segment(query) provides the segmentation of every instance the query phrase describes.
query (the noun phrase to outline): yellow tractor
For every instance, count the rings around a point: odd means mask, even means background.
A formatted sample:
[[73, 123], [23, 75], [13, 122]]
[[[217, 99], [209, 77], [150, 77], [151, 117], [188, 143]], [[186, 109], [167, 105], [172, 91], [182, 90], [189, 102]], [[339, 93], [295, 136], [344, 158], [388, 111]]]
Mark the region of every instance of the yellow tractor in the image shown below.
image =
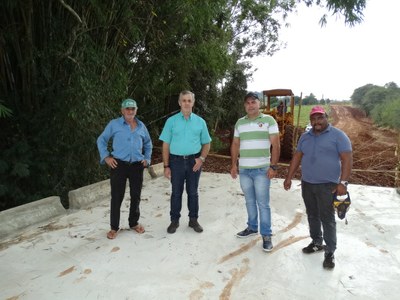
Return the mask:
[[[281, 154], [281, 158], [291, 160], [293, 156], [299, 137], [305, 131], [298, 126], [298, 121], [297, 122], [297, 126], [294, 125], [294, 112], [295, 104], [293, 91], [289, 89], [274, 89], [272, 90], [267, 90], [263, 91], [263, 113], [270, 115], [277, 121], [279, 128], [280, 134]], [[278, 101], [276, 106], [271, 107], [271, 98], [276, 98]], [[301, 96], [300, 98], [297, 121], [299, 118], [301, 105]], [[282, 97], [284, 98], [277, 98]]]

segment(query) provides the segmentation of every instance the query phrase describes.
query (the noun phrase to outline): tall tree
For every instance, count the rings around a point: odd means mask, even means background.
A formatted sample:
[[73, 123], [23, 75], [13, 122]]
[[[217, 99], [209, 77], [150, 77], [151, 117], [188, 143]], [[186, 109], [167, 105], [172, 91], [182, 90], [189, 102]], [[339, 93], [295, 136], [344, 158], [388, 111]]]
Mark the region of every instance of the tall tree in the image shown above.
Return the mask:
[[367, 84], [354, 90], [353, 94], [351, 96], [351, 100], [353, 104], [357, 106], [361, 106], [363, 101], [363, 99], [368, 92], [372, 89], [376, 87], [378, 87], [372, 84]]
[[[249, 76], [248, 67], [237, 69], [246, 58], [262, 53], [271, 55], [280, 48], [279, 31], [283, 19], [297, 6], [297, 1], [225, 0], [190, 1], [186, 0], [78, 0], [2, 0], [0, 4], [0, 128], [0, 210], [51, 195], [61, 195], [67, 207], [66, 195], [69, 190], [106, 178], [106, 169], [99, 167], [95, 141], [108, 119], [118, 116], [119, 104], [124, 97], [132, 97], [138, 100], [140, 107], [139, 114], [147, 124], [166, 115], [165, 101], [183, 89], [195, 91], [199, 112], [229, 110], [231, 103], [219, 98], [228, 90], [222, 91], [221, 84], [227, 78], [239, 82], [236, 97], [231, 86], [230, 93], [233, 103], [242, 98], [243, 78]], [[331, 1], [306, 0], [307, 5], [325, 5], [327, 11], [343, 14], [349, 24], [361, 20], [365, 0], [346, 1], [342, 0]], [[162, 124], [155, 122], [151, 129], [155, 134]]]

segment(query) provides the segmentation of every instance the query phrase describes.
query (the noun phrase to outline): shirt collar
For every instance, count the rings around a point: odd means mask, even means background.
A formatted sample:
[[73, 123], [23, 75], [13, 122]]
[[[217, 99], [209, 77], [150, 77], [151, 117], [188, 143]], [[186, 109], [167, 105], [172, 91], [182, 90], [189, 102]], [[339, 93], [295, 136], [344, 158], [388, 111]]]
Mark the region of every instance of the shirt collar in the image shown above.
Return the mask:
[[[128, 125], [128, 123], [126, 123], [126, 122], [123, 116], [122, 116], [118, 119], [120, 119], [120, 123], [122, 124], [126, 124]], [[135, 119], [137, 123], [137, 127], [140, 127], [142, 122], [135, 116], [134, 119]]]
[[263, 115], [264, 114], [260, 113], [259, 114], [256, 118], [252, 119], [249, 118], [247, 114], [245, 117], [245, 119], [254, 120], [255, 120], [262, 117]]
[[[323, 131], [320, 133], [322, 134], [326, 133], [330, 131], [332, 127], [331, 124], [328, 124], [327, 128]], [[309, 134], [315, 136], [313, 129], [309, 130], [311, 131], [308, 131]]]
[[[180, 111], [179, 113], [182, 118], [185, 119], [185, 118], [184, 114]], [[193, 119], [192, 118], [193, 112], [191, 112], [188, 119], [189, 120]]]

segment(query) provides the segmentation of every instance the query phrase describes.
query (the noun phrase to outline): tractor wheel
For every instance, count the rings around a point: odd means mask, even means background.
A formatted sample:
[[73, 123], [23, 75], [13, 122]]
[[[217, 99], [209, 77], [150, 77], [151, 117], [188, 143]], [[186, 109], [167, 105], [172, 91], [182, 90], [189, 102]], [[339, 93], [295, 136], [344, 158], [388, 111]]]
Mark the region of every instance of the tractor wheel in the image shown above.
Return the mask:
[[293, 151], [294, 151], [293, 147], [294, 127], [291, 125], [285, 125], [285, 127], [283, 139], [281, 145], [281, 157], [285, 159], [291, 160], [293, 156]]

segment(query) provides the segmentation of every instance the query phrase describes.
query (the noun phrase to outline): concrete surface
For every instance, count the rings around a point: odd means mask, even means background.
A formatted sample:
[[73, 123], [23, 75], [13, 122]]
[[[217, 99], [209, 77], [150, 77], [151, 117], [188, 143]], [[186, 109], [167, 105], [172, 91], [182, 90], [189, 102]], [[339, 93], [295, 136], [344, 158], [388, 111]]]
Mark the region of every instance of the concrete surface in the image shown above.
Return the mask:
[[262, 252], [260, 236], [243, 239], [236, 238], [235, 233], [245, 228], [247, 218], [243, 196], [238, 180], [232, 180], [228, 174], [203, 173], [200, 182], [200, 221], [205, 232], [198, 234], [186, 225], [188, 221], [185, 196], [180, 226], [175, 234], [167, 234], [166, 229], [169, 224], [169, 210], [170, 182], [162, 177], [145, 181], [142, 195], [141, 220], [147, 231], [140, 235], [128, 229], [129, 202], [125, 201], [122, 206], [121, 223], [122, 229], [115, 240], [107, 240], [106, 233], [109, 229], [109, 199], [98, 201], [84, 209], [74, 210], [58, 216], [39, 226], [30, 226], [17, 237], [1, 239], [0, 250], [0, 299], [251, 299], [398, 299], [400, 271], [400, 198], [394, 189], [354, 185], [349, 186], [353, 203], [348, 214], [348, 225], [342, 220], [337, 220], [338, 238], [335, 269], [329, 271], [322, 268], [323, 253], [308, 255], [302, 253], [301, 248], [309, 244], [308, 228], [298, 182], [294, 181], [292, 190], [284, 192], [281, 179], [273, 179], [271, 190], [271, 201], [274, 250], [270, 253]]
[[[0, 212], [0, 240], [8, 237], [12, 237], [18, 235], [23, 230], [33, 225], [49, 222], [49, 220], [60, 215], [70, 213], [78, 209], [82, 209], [97, 205], [100, 201], [110, 200], [110, 184], [108, 179], [103, 181], [79, 188], [68, 193], [69, 209], [67, 210], [61, 205], [60, 197], [54, 196], [43, 199]], [[163, 169], [162, 164], [157, 164], [145, 170], [144, 175], [144, 182], [162, 175]], [[127, 182], [127, 190], [129, 186]]]

